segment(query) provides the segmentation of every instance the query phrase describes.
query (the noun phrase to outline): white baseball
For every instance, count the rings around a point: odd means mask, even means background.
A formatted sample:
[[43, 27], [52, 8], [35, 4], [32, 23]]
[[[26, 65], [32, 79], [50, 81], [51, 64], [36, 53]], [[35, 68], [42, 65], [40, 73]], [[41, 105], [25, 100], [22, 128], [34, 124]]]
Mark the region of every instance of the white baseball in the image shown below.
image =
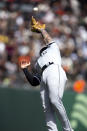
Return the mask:
[[38, 7], [34, 7], [33, 10], [34, 11], [38, 11]]

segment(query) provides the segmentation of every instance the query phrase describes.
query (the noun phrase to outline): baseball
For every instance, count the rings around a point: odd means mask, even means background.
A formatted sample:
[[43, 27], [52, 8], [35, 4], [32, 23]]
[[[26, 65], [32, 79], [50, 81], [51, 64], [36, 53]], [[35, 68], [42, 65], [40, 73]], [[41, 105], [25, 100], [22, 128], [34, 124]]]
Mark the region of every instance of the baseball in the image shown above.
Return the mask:
[[38, 7], [34, 7], [33, 10], [34, 11], [38, 11]]

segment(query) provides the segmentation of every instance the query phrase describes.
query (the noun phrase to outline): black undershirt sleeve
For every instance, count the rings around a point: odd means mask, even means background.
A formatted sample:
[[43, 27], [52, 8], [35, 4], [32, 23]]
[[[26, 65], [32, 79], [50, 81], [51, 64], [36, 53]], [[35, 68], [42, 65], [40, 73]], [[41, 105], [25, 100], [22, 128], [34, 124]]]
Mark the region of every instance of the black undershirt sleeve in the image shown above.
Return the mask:
[[29, 72], [27, 68], [24, 68], [23, 71], [27, 79], [32, 86], [38, 86], [40, 84], [40, 80], [38, 76], [32, 75], [33, 74]]

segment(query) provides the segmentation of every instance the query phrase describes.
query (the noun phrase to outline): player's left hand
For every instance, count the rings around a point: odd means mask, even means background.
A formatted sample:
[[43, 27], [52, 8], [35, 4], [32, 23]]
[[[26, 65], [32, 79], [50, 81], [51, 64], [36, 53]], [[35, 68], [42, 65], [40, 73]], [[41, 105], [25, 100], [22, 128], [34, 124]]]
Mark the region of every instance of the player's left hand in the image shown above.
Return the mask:
[[31, 24], [31, 30], [34, 32], [41, 33], [39, 32], [43, 29], [45, 29], [45, 24], [41, 24], [40, 22], [36, 21], [36, 20], [32, 15]]

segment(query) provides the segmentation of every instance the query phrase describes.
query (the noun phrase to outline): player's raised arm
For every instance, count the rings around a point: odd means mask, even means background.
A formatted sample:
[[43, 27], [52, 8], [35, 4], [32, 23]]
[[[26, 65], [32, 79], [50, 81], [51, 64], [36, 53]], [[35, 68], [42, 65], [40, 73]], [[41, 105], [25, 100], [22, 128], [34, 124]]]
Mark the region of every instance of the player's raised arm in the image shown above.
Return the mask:
[[41, 29], [40, 31], [41, 31], [42, 36], [44, 39], [46, 45], [52, 42], [53, 40], [52, 39], [45, 29]]
[[33, 76], [31, 72], [29, 72], [28, 67], [29, 65], [30, 67], [30, 63], [29, 58], [28, 56], [20, 56], [18, 60], [19, 64], [19, 66], [23, 71], [29, 83], [33, 86], [38, 86], [40, 83], [39, 77], [34, 75]]
[[41, 33], [42, 36], [44, 40], [46, 45], [52, 42], [53, 41], [51, 37], [47, 32], [45, 29], [45, 24], [42, 24], [35, 20], [36, 19], [32, 17], [31, 22], [31, 30], [34, 32]]

